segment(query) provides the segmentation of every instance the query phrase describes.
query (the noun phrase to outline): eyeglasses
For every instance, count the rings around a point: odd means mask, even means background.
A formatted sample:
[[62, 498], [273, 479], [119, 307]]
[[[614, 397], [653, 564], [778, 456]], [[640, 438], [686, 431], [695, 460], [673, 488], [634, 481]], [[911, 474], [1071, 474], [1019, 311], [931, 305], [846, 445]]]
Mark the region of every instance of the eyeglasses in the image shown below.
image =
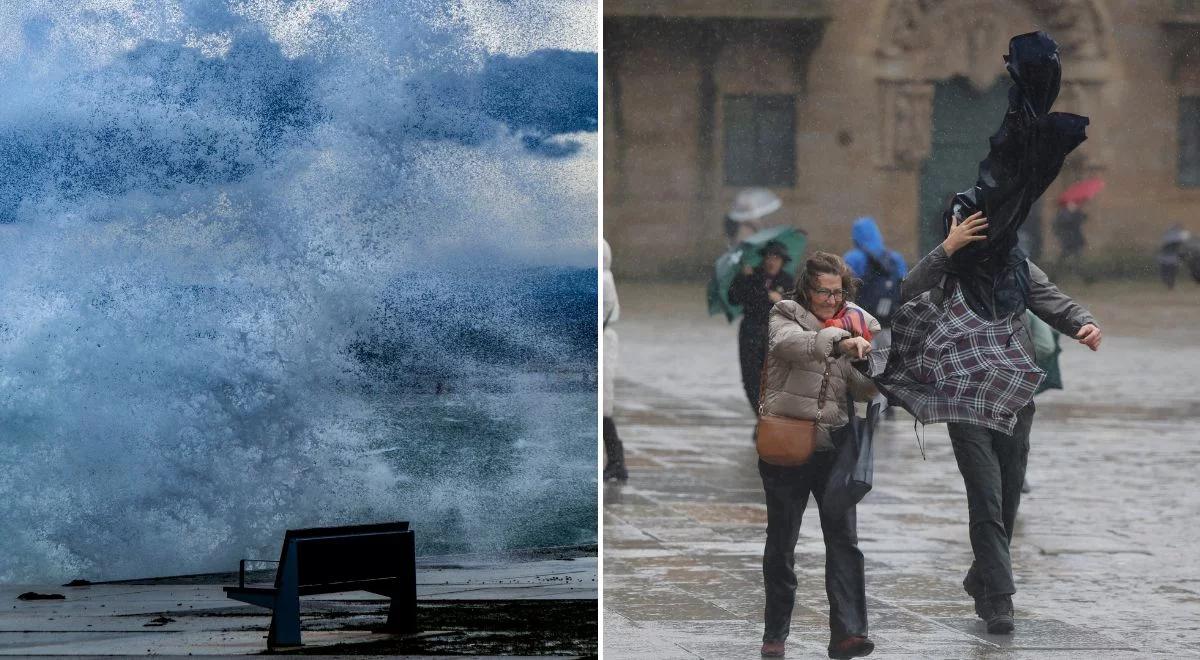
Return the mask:
[[818, 300], [830, 300], [831, 298], [844, 299], [846, 294], [845, 289], [839, 289], [833, 290], [822, 288], [818, 288], [816, 289], [810, 289]]

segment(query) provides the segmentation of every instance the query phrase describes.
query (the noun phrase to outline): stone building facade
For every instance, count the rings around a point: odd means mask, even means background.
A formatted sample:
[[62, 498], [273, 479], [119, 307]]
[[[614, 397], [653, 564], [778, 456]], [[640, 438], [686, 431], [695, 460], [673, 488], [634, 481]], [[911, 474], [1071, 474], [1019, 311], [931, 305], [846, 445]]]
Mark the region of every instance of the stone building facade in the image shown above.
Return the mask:
[[768, 187], [783, 199], [783, 209], [771, 217], [807, 230], [811, 247], [842, 252], [850, 246], [849, 227], [859, 215], [875, 216], [891, 246], [913, 259], [939, 239], [932, 225], [944, 196], [970, 186], [1003, 110], [1008, 83], [1002, 59], [1010, 36], [1042, 28], [1061, 44], [1064, 83], [1055, 109], [1090, 116], [1089, 139], [1072, 155], [1030, 224], [1045, 246], [1040, 260], [1052, 261], [1057, 248], [1049, 230], [1057, 195], [1072, 182], [1099, 175], [1108, 186], [1088, 207], [1088, 253], [1093, 260], [1148, 262], [1162, 232], [1173, 223], [1200, 230], [1200, 0], [686, 0], [604, 0], [604, 233], [613, 247], [618, 276], [692, 278], [705, 276], [726, 244], [721, 222], [736, 192], [749, 184]]

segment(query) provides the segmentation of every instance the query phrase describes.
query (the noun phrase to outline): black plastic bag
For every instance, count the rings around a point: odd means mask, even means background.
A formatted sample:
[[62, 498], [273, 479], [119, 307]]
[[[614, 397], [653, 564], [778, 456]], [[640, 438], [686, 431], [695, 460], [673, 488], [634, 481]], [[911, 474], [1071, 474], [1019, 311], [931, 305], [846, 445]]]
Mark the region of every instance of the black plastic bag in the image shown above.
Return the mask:
[[837, 454], [826, 484], [821, 503], [822, 513], [828, 517], [837, 517], [856, 504], [871, 490], [873, 478], [873, 434], [880, 415], [880, 403], [873, 403], [868, 406], [865, 419], [856, 415], [852, 399], [848, 399], [849, 422], [834, 433]]

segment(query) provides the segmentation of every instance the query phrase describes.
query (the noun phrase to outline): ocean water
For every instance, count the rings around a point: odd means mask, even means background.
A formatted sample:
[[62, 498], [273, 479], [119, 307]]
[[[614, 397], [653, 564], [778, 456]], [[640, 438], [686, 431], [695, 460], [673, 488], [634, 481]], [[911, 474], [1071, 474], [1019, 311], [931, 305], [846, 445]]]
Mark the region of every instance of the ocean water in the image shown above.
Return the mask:
[[0, 246], [0, 582], [105, 579], [232, 569], [239, 557], [272, 557], [287, 527], [401, 519], [413, 521], [423, 554], [595, 541], [595, 54], [556, 50], [511, 54], [492, 52], [461, 3], [424, 1], [164, 2], [23, 3], [0, 16]]

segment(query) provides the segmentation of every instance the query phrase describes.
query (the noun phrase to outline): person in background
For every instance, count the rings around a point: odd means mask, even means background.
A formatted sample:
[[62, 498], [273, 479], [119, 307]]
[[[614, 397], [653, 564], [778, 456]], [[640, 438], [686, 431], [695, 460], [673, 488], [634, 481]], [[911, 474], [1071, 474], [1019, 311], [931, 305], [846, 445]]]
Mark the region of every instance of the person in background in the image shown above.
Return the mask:
[[1072, 201], [1060, 206], [1053, 223], [1053, 231], [1060, 245], [1060, 252], [1056, 266], [1058, 271], [1064, 273], [1080, 274], [1080, 261], [1086, 242], [1082, 227], [1087, 220], [1087, 216], [1078, 203]]
[[744, 389], [751, 408], [757, 412], [758, 408], [761, 373], [766, 355], [769, 314], [774, 304], [784, 299], [784, 294], [792, 290], [795, 284], [793, 278], [782, 270], [784, 265], [792, 259], [782, 243], [771, 240], [758, 251], [764, 260], [756, 269], [746, 266], [731, 282], [728, 295], [731, 304], [742, 306], [743, 316], [738, 333], [739, 356]]
[[1191, 233], [1179, 225], [1173, 225], [1164, 234], [1161, 240], [1159, 250], [1156, 256], [1160, 267], [1160, 277], [1170, 291], [1174, 288], [1177, 274], [1180, 264], [1189, 262], [1194, 252]]
[[611, 270], [611, 248], [605, 239], [602, 243], [603, 251], [603, 344], [604, 348], [603, 373], [603, 426], [602, 433], [606, 459], [603, 475], [604, 480], [628, 481], [628, 473], [625, 465], [623, 445], [618, 435], [614, 419], [614, 383], [616, 367], [618, 337], [612, 325], [619, 318], [619, 306], [614, 277]]
[[856, 303], [875, 317], [886, 329], [891, 312], [898, 304], [900, 284], [907, 272], [907, 265], [901, 253], [886, 248], [883, 237], [874, 219], [870, 217], [861, 217], [852, 226], [852, 237], [855, 247], [844, 254], [843, 259], [856, 277], [862, 281]]
[[[892, 311], [899, 306], [900, 283], [907, 273], [907, 264], [899, 252], [887, 249], [882, 235], [874, 218], [865, 216], [858, 219], [852, 227], [852, 237], [855, 247], [844, 254], [844, 261], [861, 283], [855, 302], [879, 321], [883, 329], [873, 337], [872, 346], [877, 350], [887, 348], [891, 343], [890, 325], [889, 321]], [[879, 402], [890, 419], [894, 414], [893, 408], [887, 407], [885, 396], [879, 395]]]

